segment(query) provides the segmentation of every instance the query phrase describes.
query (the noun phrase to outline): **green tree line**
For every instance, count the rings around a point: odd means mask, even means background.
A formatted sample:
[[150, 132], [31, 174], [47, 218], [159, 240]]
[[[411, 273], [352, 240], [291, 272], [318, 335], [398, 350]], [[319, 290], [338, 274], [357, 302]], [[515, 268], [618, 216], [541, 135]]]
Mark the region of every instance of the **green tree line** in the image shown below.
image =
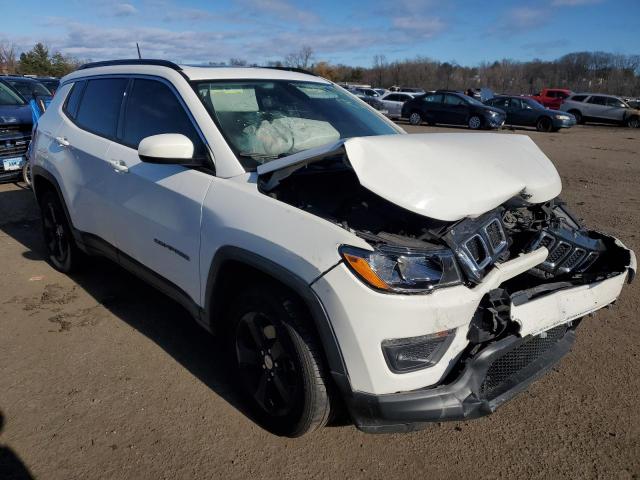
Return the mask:
[[31, 50], [21, 53], [18, 57], [16, 47], [12, 45], [4, 45], [0, 44], [0, 73], [5, 74], [13, 74], [61, 77], [75, 70], [80, 66], [82, 62], [75, 58], [70, 56], [66, 56], [59, 52], [52, 52], [42, 43], [37, 43]]

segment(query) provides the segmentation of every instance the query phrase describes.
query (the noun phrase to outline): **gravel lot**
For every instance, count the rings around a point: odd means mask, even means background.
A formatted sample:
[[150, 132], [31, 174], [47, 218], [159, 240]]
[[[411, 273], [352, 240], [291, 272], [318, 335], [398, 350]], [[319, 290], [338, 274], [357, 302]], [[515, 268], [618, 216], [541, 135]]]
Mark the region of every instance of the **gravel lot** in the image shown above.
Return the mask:
[[[295, 478], [587, 478], [638, 478], [640, 474], [640, 281], [625, 289], [616, 306], [582, 322], [575, 348], [552, 372], [492, 416], [469, 422], [435, 424], [419, 433], [391, 435], [365, 435], [350, 426], [332, 427], [298, 440], [277, 438], [260, 429], [240, 411], [225, 379], [225, 364], [216, 353], [216, 343], [188, 318], [181, 308], [108, 261], [96, 260], [86, 272], [69, 278], [56, 272], [43, 261], [38, 215], [31, 192], [9, 184], [0, 186], [0, 409], [5, 423], [0, 438], [0, 478], [70, 479]], [[554, 135], [525, 131], [555, 163], [562, 176], [565, 200], [591, 226], [614, 234], [640, 252], [640, 130], [583, 125]], [[405, 126], [410, 132], [464, 130]]]

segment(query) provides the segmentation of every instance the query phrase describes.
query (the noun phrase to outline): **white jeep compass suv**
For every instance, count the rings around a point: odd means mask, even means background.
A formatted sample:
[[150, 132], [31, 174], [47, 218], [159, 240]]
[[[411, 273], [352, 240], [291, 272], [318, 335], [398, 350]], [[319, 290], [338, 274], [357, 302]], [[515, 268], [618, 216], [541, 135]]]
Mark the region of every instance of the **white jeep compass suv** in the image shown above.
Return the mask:
[[181, 303], [205, 329], [225, 337], [229, 365], [258, 422], [274, 433], [296, 437], [326, 425], [339, 409], [346, 410], [357, 427], [368, 432], [409, 431], [431, 421], [468, 419], [488, 414], [523, 389], [570, 350], [580, 318], [614, 301], [637, 267], [634, 254], [615, 238], [585, 229], [558, 199], [562, 184], [554, 166], [527, 136], [465, 133], [408, 135], [373, 109], [329, 81], [303, 72], [256, 68], [189, 68], [158, 60], [123, 60], [90, 64], [63, 78], [54, 100], [38, 124], [32, 154], [34, 192], [41, 209], [48, 258], [56, 269], [68, 273], [92, 253], [109, 257]]

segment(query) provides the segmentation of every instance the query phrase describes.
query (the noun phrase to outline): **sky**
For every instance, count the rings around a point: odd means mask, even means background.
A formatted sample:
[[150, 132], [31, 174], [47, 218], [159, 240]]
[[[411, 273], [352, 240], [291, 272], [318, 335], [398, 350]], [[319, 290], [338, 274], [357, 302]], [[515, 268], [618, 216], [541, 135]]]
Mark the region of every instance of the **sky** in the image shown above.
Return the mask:
[[231, 1], [179, 0], [0, 0], [3, 21], [0, 30], [0, 42], [15, 44], [19, 51], [28, 50], [38, 41], [44, 42], [51, 50], [93, 61], [120, 58], [133, 58], [137, 55], [135, 44], [139, 42], [143, 57], [166, 59], [181, 63], [223, 62], [235, 57], [259, 64], [280, 59], [308, 44], [314, 51], [313, 60], [371, 67], [374, 55], [383, 55], [388, 62], [421, 56], [470, 66], [505, 58], [527, 61], [534, 58], [553, 59], [574, 51], [596, 50], [627, 54], [640, 54], [640, 0], [537, 0], [525, 2], [512, 1], [412, 0], [370, 0], [364, 3], [345, 0], [237, 0]]

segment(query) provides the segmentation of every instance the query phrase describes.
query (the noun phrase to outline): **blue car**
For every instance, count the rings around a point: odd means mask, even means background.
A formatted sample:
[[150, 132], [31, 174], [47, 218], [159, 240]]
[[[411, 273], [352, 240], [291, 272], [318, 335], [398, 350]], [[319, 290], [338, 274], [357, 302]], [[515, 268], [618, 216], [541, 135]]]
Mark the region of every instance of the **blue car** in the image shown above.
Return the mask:
[[26, 162], [27, 151], [31, 138], [32, 127], [37, 118], [35, 105], [31, 104], [6, 82], [0, 78], [0, 183], [20, 181], [23, 177], [23, 168]]

